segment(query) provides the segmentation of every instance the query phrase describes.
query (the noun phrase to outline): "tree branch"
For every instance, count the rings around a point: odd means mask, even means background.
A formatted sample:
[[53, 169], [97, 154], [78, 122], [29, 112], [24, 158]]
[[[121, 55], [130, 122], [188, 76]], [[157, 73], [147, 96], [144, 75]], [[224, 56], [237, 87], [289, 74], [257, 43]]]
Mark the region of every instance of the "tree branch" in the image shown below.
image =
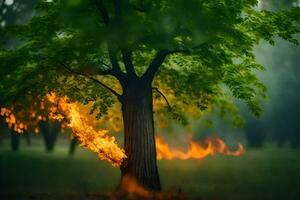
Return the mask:
[[70, 68], [65, 64], [64, 63], [60, 63], [65, 69], [71, 73], [86, 77], [87, 78], [95, 82], [96, 83], [100, 84], [100, 85], [108, 90], [113, 94], [119, 99], [120, 99], [121, 95], [119, 94], [114, 90], [102, 82], [95, 78], [83, 73], [79, 72], [76, 71]]
[[172, 110], [172, 108], [168, 100], [164, 94], [156, 87], [152, 87], [152, 90], [156, 91], [158, 93], [163, 97], [167, 104], [170, 110]]
[[[130, 50], [126, 49], [121, 49], [121, 53], [122, 53], [123, 60], [126, 70], [126, 71], [130, 77], [134, 77], [136, 75], [133, 64], [132, 63], [131, 56], [132, 52]], [[123, 22], [122, 17], [122, 4], [121, 0], [114, 0], [114, 9], [116, 20], [120, 25], [121, 27]]]
[[125, 49], [124, 49], [120, 52], [122, 52], [123, 61], [125, 66], [126, 71], [129, 77], [133, 78], [137, 78], [137, 75], [132, 62], [132, 51]]
[[121, 71], [120, 68], [116, 55], [116, 54], [112, 47], [111, 46], [109, 40], [107, 43], [108, 47], [108, 51], [110, 60], [112, 65], [112, 69], [115, 73], [119, 74], [123, 72]]
[[103, 62], [101, 62], [101, 64], [109, 68], [110, 69], [111, 69], [113, 68], [109, 65]]
[[94, 0], [96, 7], [100, 13], [102, 18], [105, 25], [107, 26], [109, 22], [109, 16], [107, 11], [103, 4], [103, 0]]
[[[132, 51], [131, 51], [127, 49], [121, 49], [122, 56], [125, 67], [127, 73], [130, 78], [137, 78], [137, 77], [132, 61]], [[122, 15], [122, 1], [120, 0], [114, 0], [114, 9], [116, 20], [120, 25], [121, 27], [123, 22]]]
[[146, 82], [151, 83], [153, 79], [155, 75], [155, 74], [160, 66], [164, 61], [166, 57], [169, 53], [171, 51], [167, 50], [160, 50], [162, 51], [158, 51], [154, 59], [153, 59], [145, 73], [143, 74], [141, 78]]
[[167, 56], [171, 54], [178, 53], [183, 53], [190, 54], [195, 50], [199, 49], [207, 45], [212, 41], [210, 40], [206, 42], [204, 42], [189, 49], [184, 49], [166, 50], [168, 49], [158, 51], [155, 57], [152, 61], [145, 73], [142, 75], [142, 79], [147, 82], [151, 82], [153, 79], [160, 66], [161, 66]]
[[[108, 55], [109, 54], [110, 61], [112, 65], [112, 69], [113, 75], [122, 83], [120, 84], [124, 84], [124, 81], [125, 77], [123, 72], [121, 71], [116, 54], [116, 53], [109, 38], [107, 40]], [[94, 0], [96, 7], [98, 10], [100, 14], [105, 25], [106, 26], [108, 26], [110, 21], [108, 12], [107, 11], [107, 10], [103, 4], [103, 0]]]

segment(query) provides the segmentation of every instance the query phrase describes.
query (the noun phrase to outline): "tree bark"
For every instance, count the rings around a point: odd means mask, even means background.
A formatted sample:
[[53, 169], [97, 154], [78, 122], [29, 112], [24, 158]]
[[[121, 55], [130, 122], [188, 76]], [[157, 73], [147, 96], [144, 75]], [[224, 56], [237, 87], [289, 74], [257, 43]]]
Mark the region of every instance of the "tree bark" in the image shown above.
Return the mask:
[[24, 135], [27, 145], [30, 146], [31, 146], [31, 142], [30, 133], [28, 131], [24, 131], [26, 132], [22, 134]]
[[12, 130], [11, 131], [11, 150], [13, 151], [17, 151], [19, 150], [20, 142], [20, 135]]
[[147, 188], [153, 190], [160, 190], [161, 188], [157, 166], [156, 157], [156, 151], [154, 131], [153, 113], [152, 96], [152, 92], [151, 85], [145, 85], [135, 80], [135, 83], [126, 86], [121, 100], [124, 126], [124, 147], [127, 158], [123, 163], [121, 169], [122, 175], [122, 179], [128, 175], [136, 179], [138, 183]]
[[57, 122], [40, 122], [39, 124], [41, 131], [41, 133], [43, 137], [45, 145], [45, 150], [48, 152], [52, 152], [54, 149], [55, 144], [60, 128], [60, 124]]
[[75, 154], [75, 151], [78, 144], [79, 143], [77, 139], [76, 138], [72, 138], [74, 139], [71, 139], [69, 149], [69, 155], [72, 156]]

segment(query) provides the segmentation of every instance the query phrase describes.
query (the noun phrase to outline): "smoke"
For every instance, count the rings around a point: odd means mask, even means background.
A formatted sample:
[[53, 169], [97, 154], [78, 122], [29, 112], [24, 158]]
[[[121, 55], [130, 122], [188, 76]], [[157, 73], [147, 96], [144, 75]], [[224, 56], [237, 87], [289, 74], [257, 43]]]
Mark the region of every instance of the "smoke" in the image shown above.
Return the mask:
[[248, 126], [247, 124], [245, 131], [250, 144], [254, 146], [259, 146], [263, 144], [264, 140], [271, 140], [280, 145], [284, 145], [286, 143], [290, 144], [296, 147], [300, 145], [300, 138], [298, 133], [300, 128], [298, 123], [300, 119], [300, 96], [299, 92], [300, 82], [300, 71], [298, 63], [300, 54], [299, 47], [293, 45], [279, 39], [276, 46], [272, 47], [267, 44], [262, 44], [256, 51], [258, 61], [264, 65], [267, 69], [267, 71], [259, 75], [268, 87], [268, 93], [269, 99], [264, 104], [264, 114], [262, 118], [258, 120], [248, 116], [247, 117]]

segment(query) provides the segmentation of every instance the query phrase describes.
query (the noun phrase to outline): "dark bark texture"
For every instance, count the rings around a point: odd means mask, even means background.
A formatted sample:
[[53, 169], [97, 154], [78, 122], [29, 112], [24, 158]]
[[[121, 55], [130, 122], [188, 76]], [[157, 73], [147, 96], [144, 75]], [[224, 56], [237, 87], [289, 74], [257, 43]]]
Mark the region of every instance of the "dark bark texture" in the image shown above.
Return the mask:
[[79, 142], [76, 138], [73, 138], [70, 142], [69, 151], [69, 155], [72, 156], [75, 154], [76, 147], [78, 146]]
[[26, 132], [22, 134], [24, 135], [27, 145], [30, 146], [31, 146], [31, 140], [30, 133], [28, 131], [24, 131]]
[[152, 190], [160, 190], [161, 188], [157, 166], [156, 157], [156, 152], [153, 117], [152, 92], [151, 85], [145, 87], [142, 83], [136, 82], [134, 84], [128, 85], [125, 89], [121, 100], [124, 126], [124, 146], [127, 157], [121, 168], [122, 174], [122, 178], [128, 175], [135, 178], [142, 186]]
[[54, 148], [58, 134], [60, 130], [60, 123], [56, 122], [40, 122], [39, 124], [41, 131], [41, 133], [43, 137], [45, 145], [45, 150], [48, 152], [52, 152]]
[[20, 142], [20, 135], [17, 133], [13, 131], [13, 130], [12, 128], [10, 135], [11, 133], [11, 150], [13, 151], [17, 151], [19, 150]]

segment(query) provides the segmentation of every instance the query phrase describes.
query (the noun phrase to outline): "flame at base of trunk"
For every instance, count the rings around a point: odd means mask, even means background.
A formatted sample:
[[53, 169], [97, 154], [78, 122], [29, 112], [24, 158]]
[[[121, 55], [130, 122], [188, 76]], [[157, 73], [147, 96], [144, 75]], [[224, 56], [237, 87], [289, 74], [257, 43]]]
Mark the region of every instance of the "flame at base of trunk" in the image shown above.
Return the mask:
[[180, 188], [177, 192], [171, 192], [173, 191], [168, 192], [154, 191], [148, 189], [144, 187], [140, 184], [138, 182], [133, 176], [129, 175], [125, 175], [122, 179], [121, 183], [117, 191], [109, 194], [109, 199], [119, 199], [138, 200], [142, 199], [149, 200], [154, 200], [152, 199], [161, 200], [176, 200], [174, 199], [181, 200], [186, 199], [182, 193]]
[[232, 156], [239, 156], [243, 154], [245, 152], [244, 147], [242, 144], [238, 144], [238, 149], [235, 151], [231, 151], [229, 148], [221, 138], [208, 138], [204, 141], [204, 145], [202, 145], [192, 140], [189, 145], [188, 150], [185, 152], [178, 149], [171, 149], [170, 147], [161, 137], [157, 136], [156, 139], [157, 159], [159, 160], [164, 159], [169, 160], [176, 159], [180, 159], [184, 160], [189, 159], [202, 159], [206, 157], [211, 155], [220, 154]]
[[135, 178], [129, 175], [125, 175], [122, 179], [121, 184], [121, 188], [120, 186], [121, 191], [122, 191], [130, 195], [130, 194], [134, 195], [132, 194], [142, 197], [148, 197], [150, 195], [150, 191], [146, 189], [139, 184], [138, 183]]

